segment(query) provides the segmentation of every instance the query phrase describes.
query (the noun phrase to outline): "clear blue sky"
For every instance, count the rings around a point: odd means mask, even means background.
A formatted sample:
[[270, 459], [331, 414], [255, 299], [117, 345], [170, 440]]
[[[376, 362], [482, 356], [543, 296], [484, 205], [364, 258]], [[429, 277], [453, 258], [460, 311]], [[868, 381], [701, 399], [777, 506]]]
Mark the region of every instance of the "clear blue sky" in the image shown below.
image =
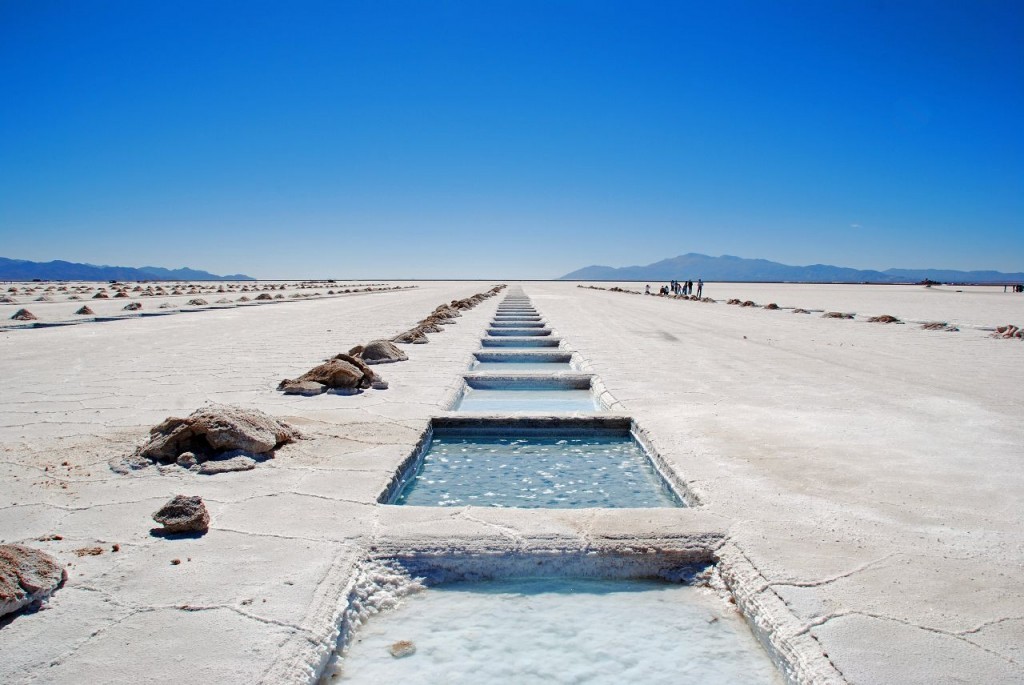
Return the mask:
[[555, 277], [588, 264], [639, 265], [688, 252], [767, 258], [792, 264], [824, 263], [863, 268], [907, 267], [1024, 270], [1024, 3], [1019, 0], [664, 2], [545, 1], [359, 2], [0, 0], [0, 257], [195, 268], [268, 277]]

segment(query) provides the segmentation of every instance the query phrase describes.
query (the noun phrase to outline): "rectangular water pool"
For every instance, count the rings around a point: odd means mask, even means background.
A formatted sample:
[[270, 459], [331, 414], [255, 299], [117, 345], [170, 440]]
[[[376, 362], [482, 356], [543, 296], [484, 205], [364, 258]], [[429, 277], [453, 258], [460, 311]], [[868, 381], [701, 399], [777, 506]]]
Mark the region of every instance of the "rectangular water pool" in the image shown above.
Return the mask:
[[474, 372], [481, 372], [492, 373], [497, 375], [531, 373], [540, 374], [572, 372], [576, 370], [571, 362], [572, 358], [572, 352], [550, 351], [514, 351], [482, 350], [474, 353], [474, 360], [469, 369]]
[[490, 412], [496, 413], [523, 412], [542, 414], [557, 412], [593, 412], [604, 410], [591, 389], [591, 374], [577, 374], [554, 377], [533, 374], [529, 376], [502, 376], [494, 375], [466, 376], [464, 389], [452, 408], [457, 411]]
[[495, 336], [480, 339], [482, 347], [509, 347], [513, 348], [532, 347], [548, 347], [552, 348], [560, 346], [561, 339], [557, 337], [547, 336]]
[[[571, 578], [556, 577], [452, 582], [410, 592], [398, 607], [375, 614], [352, 634], [337, 674], [341, 682], [380, 683], [534, 683], [620, 685], [624, 683], [728, 685], [782, 685], [781, 675], [740, 616], [725, 600], [711, 591], [691, 585], [658, 580]], [[394, 652], [408, 654], [396, 659]]]
[[537, 362], [525, 361], [503, 362], [489, 362], [475, 361], [471, 367], [471, 371], [501, 374], [516, 373], [545, 373], [570, 372], [574, 370], [571, 364], [567, 362]]
[[655, 467], [652, 460], [627, 427], [600, 428], [600, 424], [537, 421], [438, 423], [437, 419], [429, 439], [422, 449], [409, 461], [383, 497], [383, 501], [401, 505], [436, 506], [475, 506], [532, 508], [638, 508], [686, 506]]

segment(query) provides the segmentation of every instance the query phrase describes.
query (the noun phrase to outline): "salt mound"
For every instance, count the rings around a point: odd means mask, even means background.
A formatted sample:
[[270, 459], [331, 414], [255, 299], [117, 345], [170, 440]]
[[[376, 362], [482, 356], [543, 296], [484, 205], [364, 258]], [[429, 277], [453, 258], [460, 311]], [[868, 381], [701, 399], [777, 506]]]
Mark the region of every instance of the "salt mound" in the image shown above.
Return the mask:
[[748, 300], [743, 302], [742, 302], [740, 306], [743, 307], [754, 307], [758, 306], [752, 301]]
[[177, 495], [165, 504], [151, 517], [157, 522], [164, 526], [163, 532], [173, 534], [193, 532], [205, 533], [209, 529], [210, 517], [201, 497], [196, 496]]
[[957, 327], [947, 323], [948, 322], [930, 322], [922, 324], [921, 328], [925, 330], [933, 330], [953, 332], [960, 331]]
[[199, 298], [195, 298], [188, 301], [186, 305], [193, 306], [204, 306], [209, 304], [205, 299]]
[[122, 310], [129, 311], [137, 311], [142, 308], [142, 304], [138, 302], [133, 302], [124, 306]]
[[157, 462], [172, 463], [185, 453], [193, 453], [197, 462], [203, 462], [227, 452], [236, 450], [250, 454], [269, 455], [278, 447], [300, 438], [300, 434], [288, 425], [258, 410], [226, 405], [212, 405], [195, 411], [187, 418], [170, 417], [150, 430], [151, 437], [147, 443], [137, 450], [136, 456]]
[[18, 310], [15, 314], [11, 316], [11, 320], [18, 320], [22, 321], [37, 320], [37, 317], [27, 309], [22, 308]]
[[87, 306], [83, 306], [74, 313], [80, 315], [94, 315], [94, 311]]
[[408, 356], [392, 342], [388, 340], [377, 339], [369, 342], [356, 356], [360, 358], [367, 364], [373, 365], [374, 364], [393, 363], [408, 360]]
[[736, 298], [732, 298], [734, 299], [729, 299], [726, 304], [733, 305], [740, 305], [741, 301]]
[[429, 342], [429, 340], [422, 330], [417, 329], [419, 328], [415, 328], [400, 334], [391, 339], [392, 342], [407, 344], [424, 344]]
[[0, 545], [0, 616], [18, 610], [35, 602], [47, 599], [66, 579], [66, 571], [53, 557], [39, 550], [20, 545]]
[[848, 319], [854, 319], [854, 314], [838, 312], [827, 312], [822, 315], [822, 318]]
[[903, 322], [894, 316], [886, 315], [875, 316], [868, 319], [869, 322], [876, 323], [890, 324], [891, 323], [902, 324]]
[[1019, 339], [1024, 339], [1024, 330], [1014, 325], [1008, 325], [997, 327], [995, 332], [989, 337], [1005, 339], [1010, 339], [1014, 338]]
[[801, 314], [807, 314], [811, 313], [807, 310], [802, 308], [795, 308], [792, 313]]
[[770, 303], [766, 305], [764, 305], [764, 309], [771, 310], [778, 310], [779, 306], [775, 303]]
[[[355, 393], [362, 389], [370, 388], [375, 380], [374, 372], [361, 360], [348, 354], [339, 354], [334, 358], [308, 371], [297, 379], [284, 379], [277, 388], [288, 394], [299, 394], [306, 395], [319, 394], [331, 389]], [[316, 383], [322, 386], [317, 393]]]

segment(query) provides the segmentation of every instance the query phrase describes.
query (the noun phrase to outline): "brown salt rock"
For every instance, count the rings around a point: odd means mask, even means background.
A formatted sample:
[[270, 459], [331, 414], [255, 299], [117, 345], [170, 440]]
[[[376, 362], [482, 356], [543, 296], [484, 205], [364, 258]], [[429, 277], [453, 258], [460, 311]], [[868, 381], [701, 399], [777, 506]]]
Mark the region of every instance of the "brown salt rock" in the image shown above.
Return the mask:
[[997, 327], [995, 332], [989, 337], [1004, 339], [1011, 339], [1015, 338], [1020, 339], [1024, 339], [1024, 330], [1012, 324], [1007, 324], [1009, 325]]
[[415, 328], [400, 334], [391, 339], [392, 342], [406, 344], [423, 344], [429, 342], [429, 340], [425, 334], [417, 328]]
[[137, 311], [142, 309], [142, 304], [138, 302], [133, 302], [124, 306], [122, 310], [129, 311]]
[[33, 320], [37, 320], [37, 317], [27, 309], [22, 308], [18, 310], [15, 314], [11, 316], [12, 320], [28, 321]]
[[95, 314], [93, 310], [87, 306], [83, 306], [74, 313], [80, 315], [93, 315]]
[[313, 396], [325, 393], [329, 389], [326, 385], [322, 383], [314, 381], [290, 381], [280, 383], [279, 389], [286, 395], [292, 395]]
[[837, 312], [827, 312], [822, 315], [822, 318], [843, 319], [853, 319], [854, 315], [849, 313]]
[[929, 322], [922, 324], [921, 328], [925, 330], [934, 330], [952, 332], [959, 332], [959, 328], [946, 322]]
[[177, 495], [165, 504], [151, 517], [158, 523], [164, 526], [162, 532], [172, 534], [195, 532], [204, 533], [209, 529], [210, 516], [200, 496], [196, 496]]
[[766, 305], [764, 305], [764, 309], [769, 310], [778, 310], [779, 306], [775, 303], [770, 303]]
[[[373, 380], [373, 372], [361, 361], [349, 355], [337, 355], [336, 357], [308, 371], [297, 379], [285, 379], [279, 384], [278, 389], [286, 392], [290, 390], [289, 394], [299, 394], [300, 383], [318, 383], [328, 389], [340, 391], [357, 392], [361, 389], [370, 388]], [[311, 391], [316, 386], [308, 386]]]
[[888, 324], [892, 323], [899, 324], [904, 323], [896, 317], [887, 314], [885, 315], [876, 316], [868, 318], [868, 322]]
[[368, 365], [394, 363], [408, 360], [408, 356], [390, 340], [378, 339], [369, 342], [353, 355], [358, 357]]
[[250, 454], [267, 455], [280, 446], [292, 442], [302, 436], [288, 425], [256, 409], [249, 409], [228, 405], [210, 405], [194, 412], [187, 418], [170, 417], [152, 429], [150, 440], [137, 451], [138, 456], [165, 464], [174, 462], [185, 452], [192, 452], [198, 461], [205, 461], [222, 453], [236, 450]]
[[45, 552], [21, 545], [0, 545], [0, 616], [20, 609], [49, 597], [66, 580], [66, 571], [54, 558]]

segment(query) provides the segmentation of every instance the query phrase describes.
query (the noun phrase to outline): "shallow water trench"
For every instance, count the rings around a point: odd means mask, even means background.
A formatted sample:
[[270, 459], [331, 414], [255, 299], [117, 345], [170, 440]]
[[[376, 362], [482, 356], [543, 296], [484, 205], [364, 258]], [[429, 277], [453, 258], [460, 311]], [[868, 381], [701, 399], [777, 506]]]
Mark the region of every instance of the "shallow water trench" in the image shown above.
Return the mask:
[[[406, 596], [397, 608], [375, 614], [346, 636], [336, 677], [352, 683], [581, 683], [763, 684], [780, 685], [784, 680], [735, 607], [713, 590], [688, 584], [635, 578], [643, 572], [604, 580], [585, 570], [585, 578], [561, 577], [574, 571], [549, 558], [546, 567], [529, 562], [529, 549], [510, 554], [516, 570], [539, 576], [439, 583]], [[408, 463], [381, 501], [410, 506], [477, 506], [546, 509], [585, 508], [655, 508], [687, 506], [638, 442], [631, 418], [603, 418], [588, 374], [572, 374], [571, 357], [523, 294], [510, 292], [487, 332], [455, 407], [458, 412], [527, 413], [533, 418], [464, 418], [462, 427], [444, 431], [444, 420], [437, 418], [422, 453]], [[509, 380], [513, 366], [530, 377]], [[527, 317], [538, 324], [517, 327]], [[625, 427], [608, 428], [617, 420]]]
[[[702, 588], [660, 581], [539, 578], [455, 583], [428, 588], [408, 597], [400, 608], [376, 616], [359, 629], [342, 664], [341, 681], [375, 683], [565, 683], [782, 684], [780, 676], [739, 615], [718, 596]], [[399, 659], [391, 655], [391, 646], [400, 641], [411, 642], [416, 652]]]

